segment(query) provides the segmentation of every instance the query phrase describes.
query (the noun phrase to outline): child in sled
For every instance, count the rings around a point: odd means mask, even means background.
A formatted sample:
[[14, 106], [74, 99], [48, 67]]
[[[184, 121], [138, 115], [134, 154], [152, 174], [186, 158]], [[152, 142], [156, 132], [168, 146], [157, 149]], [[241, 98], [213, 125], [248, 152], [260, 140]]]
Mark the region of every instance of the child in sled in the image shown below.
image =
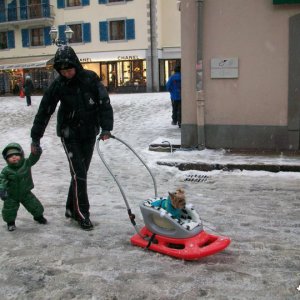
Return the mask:
[[9, 143], [4, 149], [2, 153], [3, 157], [7, 161], [7, 166], [2, 169], [0, 176], [0, 197], [4, 202], [2, 210], [2, 215], [3, 219], [7, 224], [8, 231], [13, 231], [16, 229], [15, 222], [20, 203], [25, 207], [27, 211], [33, 215], [34, 220], [41, 224], [46, 224], [47, 222], [43, 215], [44, 209], [41, 203], [31, 191], [34, 186], [31, 173], [31, 168], [39, 159], [42, 153], [42, 148], [38, 153], [34, 154], [31, 153], [28, 159], [24, 158], [24, 153], [22, 147], [16, 143]]

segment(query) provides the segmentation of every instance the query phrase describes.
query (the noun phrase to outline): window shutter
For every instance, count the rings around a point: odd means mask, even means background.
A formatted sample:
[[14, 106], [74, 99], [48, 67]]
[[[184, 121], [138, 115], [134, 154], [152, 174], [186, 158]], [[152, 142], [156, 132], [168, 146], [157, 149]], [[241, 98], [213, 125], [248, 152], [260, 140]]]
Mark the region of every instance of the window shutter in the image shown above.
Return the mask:
[[59, 25], [58, 28], [58, 36], [59, 40], [63, 42], [64, 44], [66, 41], [65, 35], [64, 31], [66, 30], [66, 25]]
[[100, 41], [108, 41], [108, 22], [106, 21], [103, 21], [99, 22], [99, 29], [100, 37]]
[[29, 30], [27, 29], [23, 29], [21, 30], [22, 38], [22, 46], [25, 47], [29, 47]]
[[49, 33], [51, 29], [50, 27], [44, 27], [44, 44], [47, 46], [52, 44], [50, 35]]
[[107, 2], [107, 0], [98, 0], [99, 2], [99, 4], [106, 4]]
[[15, 42], [14, 31], [8, 31], [7, 36], [8, 34], [8, 48], [15, 48]]
[[86, 43], [91, 42], [91, 24], [89, 23], [84, 23], [83, 26], [83, 41]]
[[11, 1], [11, 3], [9, 3], [7, 7], [8, 13], [8, 21], [16, 21], [17, 19], [17, 5], [16, 0], [12, 0], [14, 1]]
[[45, 17], [50, 17], [50, 7], [49, 0], [43, 0], [42, 3], [42, 15]]
[[82, 6], [86, 6], [90, 5], [90, 1], [88, 0], [82, 0]]
[[129, 40], [135, 39], [135, 20], [133, 19], [127, 19], [126, 22], [126, 39]]
[[28, 19], [27, 8], [27, 0], [20, 0], [20, 17], [23, 21], [24, 20]]
[[57, 0], [57, 8], [60, 9], [65, 7], [65, 0]]

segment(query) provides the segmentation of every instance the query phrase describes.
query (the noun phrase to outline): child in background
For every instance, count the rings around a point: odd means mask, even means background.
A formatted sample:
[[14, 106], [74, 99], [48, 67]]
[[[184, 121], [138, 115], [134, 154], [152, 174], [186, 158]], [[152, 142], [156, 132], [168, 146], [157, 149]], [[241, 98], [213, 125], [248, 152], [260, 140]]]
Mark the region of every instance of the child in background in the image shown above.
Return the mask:
[[44, 209], [41, 203], [31, 191], [34, 186], [31, 173], [31, 168], [39, 159], [42, 153], [42, 149], [35, 154], [31, 154], [28, 158], [24, 158], [24, 153], [22, 147], [16, 143], [9, 143], [4, 149], [2, 153], [3, 157], [7, 161], [7, 166], [2, 169], [0, 176], [0, 197], [4, 202], [2, 210], [2, 215], [3, 219], [7, 224], [8, 231], [13, 231], [16, 229], [15, 222], [20, 203], [33, 215], [34, 220], [41, 224], [46, 224], [47, 222], [43, 215]]

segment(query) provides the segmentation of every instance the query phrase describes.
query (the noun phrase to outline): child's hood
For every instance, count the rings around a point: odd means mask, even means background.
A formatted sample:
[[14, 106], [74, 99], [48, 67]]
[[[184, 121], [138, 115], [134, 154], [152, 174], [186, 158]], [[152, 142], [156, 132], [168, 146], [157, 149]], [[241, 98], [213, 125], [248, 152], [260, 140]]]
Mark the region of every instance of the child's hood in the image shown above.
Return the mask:
[[6, 160], [8, 155], [15, 154], [19, 154], [21, 156], [21, 160], [23, 160], [24, 156], [24, 152], [20, 144], [16, 143], [11, 143], [7, 145], [2, 152], [2, 155], [5, 160]]

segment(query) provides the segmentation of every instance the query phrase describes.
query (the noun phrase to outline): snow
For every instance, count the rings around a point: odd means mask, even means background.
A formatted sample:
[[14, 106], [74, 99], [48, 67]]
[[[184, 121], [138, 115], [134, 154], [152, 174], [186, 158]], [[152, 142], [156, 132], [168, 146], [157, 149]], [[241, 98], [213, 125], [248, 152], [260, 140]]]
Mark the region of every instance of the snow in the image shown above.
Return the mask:
[[[0, 227], [1, 234], [0, 275], [0, 299], [9, 299], [181, 299], [299, 299], [300, 271], [300, 174], [296, 172], [227, 171], [215, 170], [210, 172], [190, 171], [180, 171], [175, 167], [160, 166], [156, 162], [249, 163], [282, 164], [299, 165], [299, 157], [271, 156], [228, 155], [222, 150], [185, 151], [185, 149], [168, 152], [149, 151], [149, 145], [166, 141], [177, 145], [180, 141], [180, 128], [171, 125], [171, 105], [168, 93], [150, 93], [146, 94], [126, 94], [110, 95], [115, 114], [114, 135], [131, 146], [143, 159], [155, 177], [159, 197], [182, 186], [187, 193], [187, 202], [193, 205], [201, 217], [206, 231], [215, 234], [229, 236], [232, 241], [228, 248], [217, 254], [192, 262], [186, 262], [130, 245], [130, 238], [135, 232], [128, 218], [125, 203], [118, 187], [95, 150], [88, 177], [88, 187], [91, 206], [91, 219], [95, 225], [95, 230], [88, 232], [81, 230], [78, 225], [64, 217], [66, 197], [70, 179], [68, 164], [61, 143], [55, 132], [56, 116], [51, 119], [41, 143], [43, 150], [42, 159], [32, 168], [35, 187], [33, 191], [43, 204], [49, 224], [41, 226], [33, 221], [31, 216], [21, 205], [16, 222], [17, 228], [16, 232], [8, 232], [4, 221]], [[144, 226], [138, 204], [143, 200], [154, 196], [154, 184], [147, 170], [129, 149], [116, 139], [98, 143], [101, 153], [122, 186], [139, 228]], [[24, 99], [17, 97], [0, 97], [0, 149], [4, 148], [9, 142], [19, 142], [28, 157], [30, 146], [30, 131], [41, 97], [33, 96], [31, 107], [27, 107]], [[190, 175], [203, 176], [203, 181], [195, 182], [186, 180]], [[5, 160], [0, 160], [0, 168], [5, 167]]]

